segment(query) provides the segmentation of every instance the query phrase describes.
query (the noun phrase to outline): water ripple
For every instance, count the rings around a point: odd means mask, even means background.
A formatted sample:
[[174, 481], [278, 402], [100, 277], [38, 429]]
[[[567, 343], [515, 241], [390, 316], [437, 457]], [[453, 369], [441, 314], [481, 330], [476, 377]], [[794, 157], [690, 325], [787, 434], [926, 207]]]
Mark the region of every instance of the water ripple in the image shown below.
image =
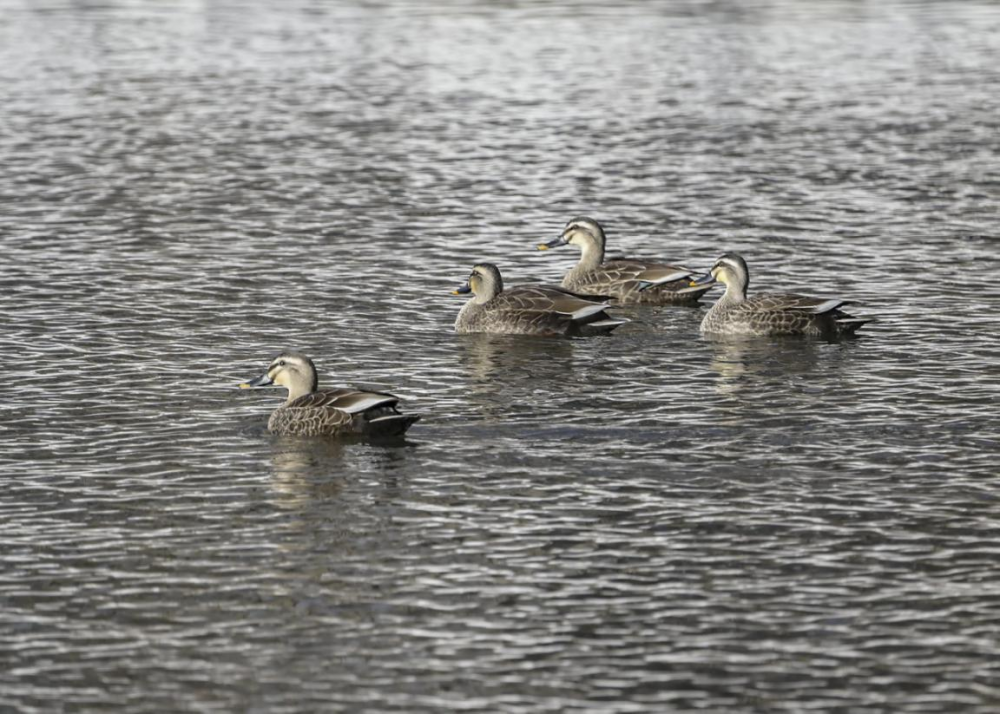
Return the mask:
[[[7, 368], [0, 413], [2, 709], [90, 711], [790, 711], [994, 712], [1000, 702], [997, 454], [1000, 449], [996, 233], [1000, 14], [990, 2], [704, 2], [344, 3], [83, 4], [49, 0], [28, 5], [0, 1], [0, 68], [6, 112], [1, 113], [0, 332]], [[710, 340], [697, 332], [704, 309], [622, 308], [631, 322], [606, 340], [454, 335], [460, 300], [448, 295], [478, 260], [499, 262], [509, 282], [557, 281], [576, 256], [532, 249], [581, 212], [606, 222], [612, 249], [705, 267], [725, 249], [745, 253], [756, 289], [844, 296], [877, 320], [852, 342]], [[425, 417], [399, 445], [301, 440], [269, 436], [265, 421], [281, 394], [234, 389], [284, 346], [314, 355], [325, 383], [388, 388]]]

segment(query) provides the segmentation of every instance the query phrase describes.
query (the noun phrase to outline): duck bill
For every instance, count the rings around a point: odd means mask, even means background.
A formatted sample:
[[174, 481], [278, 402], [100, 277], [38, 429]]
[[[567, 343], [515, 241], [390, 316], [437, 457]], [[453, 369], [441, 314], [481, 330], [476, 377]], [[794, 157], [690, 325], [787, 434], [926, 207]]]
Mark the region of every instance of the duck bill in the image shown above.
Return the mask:
[[275, 383], [270, 379], [267, 373], [265, 373], [254, 379], [237, 385], [242, 389], [251, 389], [271, 386]]
[[713, 275], [710, 272], [703, 275], [692, 278], [689, 283], [690, 287], [705, 286], [714, 284], [716, 281]]
[[471, 289], [468, 283], [454, 290], [451, 294], [456, 295], [460, 295], [467, 294], [471, 293]]
[[543, 251], [562, 246], [567, 244], [566, 240], [561, 236], [554, 240], [550, 241], [546, 243], [541, 243], [537, 245], [537, 250]]

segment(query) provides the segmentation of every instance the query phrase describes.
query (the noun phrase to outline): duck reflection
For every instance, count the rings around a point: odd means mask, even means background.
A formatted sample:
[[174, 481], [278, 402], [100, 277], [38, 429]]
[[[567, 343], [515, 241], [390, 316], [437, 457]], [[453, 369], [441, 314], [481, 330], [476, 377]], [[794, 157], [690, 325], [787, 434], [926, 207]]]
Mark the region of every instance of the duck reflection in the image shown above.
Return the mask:
[[312, 438], [278, 437], [272, 443], [271, 465], [272, 469], [271, 489], [276, 504], [285, 508], [296, 509], [315, 501], [336, 497], [344, 488], [343, 465], [346, 445], [342, 440]]
[[394, 520], [401, 498], [401, 471], [413, 462], [409, 455], [414, 446], [401, 440], [379, 443], [359, 439], [347, 440], [279, 436], [271, 441], [271, 476], [269, 496], [273, 511], [281, 514], [270, 522], [267, 537], [283, 557], [268, 561], [273, 569], [266, 578], [260, 570], [262, 583], [271, 584], [262, 606], [313, 613], [326, 614], [347, 604], [370, 601], [380, 596], [379, 584], [370, 580], [369, 571], [342, 567], [344, 563], [367, 558], [389, 549], [399, 533]]
[[704, 339], [712, 347], [713, 353], [710, 367], [717, 375], [714, 391], [723, 395], [736, 395], [746, 390], [767, 391], [787, 385], [788, 380], [814, 371], [817, 367], [821, 346], [826, 343], [810, 340], [777, 338], [729, 337], [714, 337]]
[[475, 382], [502, 386], [511, 381], [527, 378], [538, 379], [560, 378], [572, 371], [573, 340], [519, 335], [496, 335], [479, 333], [459, 336], [463, 349], [462, 364]]
[[271, 491], [277, 506], [289, 509], [300, 509], [320, 501], [342, 498], [349, 483], [373, 476], [378, 479], [379, 493], [390, 499], [398, 489], [397, 473], [409, 463], [408, 453], [416, 446], [400, 438], [388, 440], [335, 439], [300, 437], [276, 437], [272, 442], [271, 465]]
[[525, 392], [535, 390], [539, 384], [557, 384], [573, 378], [574, 341], [570, 339], [516, 335], [477, 334], [457, 335], [460, 367], [469, 375], [462, 394], [463, 408], [471, 406], [480, 414], [490, 420], [503, 420], [525, 403]]

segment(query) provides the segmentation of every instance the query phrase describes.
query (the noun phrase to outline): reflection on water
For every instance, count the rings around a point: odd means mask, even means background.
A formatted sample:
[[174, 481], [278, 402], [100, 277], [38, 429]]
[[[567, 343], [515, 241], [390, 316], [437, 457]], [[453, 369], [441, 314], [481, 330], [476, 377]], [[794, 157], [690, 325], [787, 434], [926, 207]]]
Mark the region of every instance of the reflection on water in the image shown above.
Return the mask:
[[572, 375], [573, 339], [551, 338], [516, 335], [459, 335], [462, 363], [468, 371], [470, 380], [478, 384], [479, 388], [486, 388], [491, 382], [496, 383], [497, 378], [510, 379], [540, 380], [555, 379]]
[[[997, 185], [1000, 6], [975, 0], [678, 2], [266, 2], [154, 3], [0, 2], [0, 248], [0, 345], [5, 356], [5, 398], [0, 404], [0, 640], [0, 707], [18, 711], [406, 711], [994, 712], [1000, 699], [997, 655], [998, 381]], [[878, 318], [856, 341], [712, 340], [697, 331], [706, 307], [616, 309], [632, 321], [605, 339], [550, 339], [453, 334], [458, 302], [446, 294], [478, 260], [498, 262], [512, 282], [557, 282], [576, 257], [539, 254], [533, 246], [582, 213], [607, 226], [612, 252], [653, 256], [703, 269], [727, 249], [747, 256], [759, 290], [845, 296]], [[389, 390], [423, 418], [400, 443], [279, 439], [266, 433], [266, 419], [281, 397], [229, 389], [283, 346], [311, 354], [325, 384]]]
[[273, 437], [271, 458], [272, 474], [270, 485], [275, 504], [285, 508], [299, 508], [313, 501], [335, 498], [343, 488], [345, 478], [343, 458], [346, 446], [343, 440], [313, 439], [286, 437]]
[[757, 362], [747, 362], [747, 352], [752, 350], [753, 346], [745, 341], [727, 340], [717, 340], [712, 343], [714, 353], [710, 367], [718, 374], [719, 378], [716, 382], [716, 391], [721, 394], [731, 394], [739, 391], [744, 377], [748, 372], [753, 373], [756, 369]]
[[753, 389], [770, 382], [773, 388], [780, 391], [784, 383], [796, 381], [808, 381], [812, 372], [823, 367], [818, 363], [822, 354], [822, 346], [831, 343], [810, 339], [786, 338], [760, 338], [733, 336], [703, 337], [712, 350], [711, 369], [718, 374], [716, 389], [718, 393], [733, 395], [745, 388]]
[[286, 508], [297, 509], [307, 505], [315, 506], [317, 502], [336, 499], [351, 480], [371, 474], [379, 481], [381, 490], [395, 491], [397, 482], [397, 472], [403, 470], [418, 452], [418, 445], [407, 439], [364, 440], [357, 438], [332, 439], [273, 436], [271, 440], [271, 468], [270, 489], [276, 504]]

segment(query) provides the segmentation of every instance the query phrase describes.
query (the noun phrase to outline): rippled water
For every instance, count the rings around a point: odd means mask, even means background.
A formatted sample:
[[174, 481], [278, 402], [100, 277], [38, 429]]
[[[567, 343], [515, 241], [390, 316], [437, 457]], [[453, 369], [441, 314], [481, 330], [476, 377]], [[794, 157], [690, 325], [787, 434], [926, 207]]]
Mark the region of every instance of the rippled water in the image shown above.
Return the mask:
[[[986, 2], [526, 2], [93, 2], [0, 0], [0, 342], [6, 367], [0, 418], [0, 709], [16, 711], [487, 711], [996, 712], [1000, 707], [999, 317], [1000, 6]], [[710, 341], [697, 334], [704, 307], [623, 310], [634, 321], [609, 338], [571, 340], [453, 335], [450, 327], [462, 302], [448, 294], [480, 259], [499, 262], [509, 282], [558, 279], [576, 255], [532, 250], [581, 212], [605, 222], [613, 248], [704, 267], [726, 249], [744, 253], [756, 287], [849, 297], [878, 319], [856, 341]], [[233, 390], [285, 345], [313, 355], [326, 381], [391, 389], [425, 417], [399, 445], [276, 439], [264, 427], [281, 394]]]

